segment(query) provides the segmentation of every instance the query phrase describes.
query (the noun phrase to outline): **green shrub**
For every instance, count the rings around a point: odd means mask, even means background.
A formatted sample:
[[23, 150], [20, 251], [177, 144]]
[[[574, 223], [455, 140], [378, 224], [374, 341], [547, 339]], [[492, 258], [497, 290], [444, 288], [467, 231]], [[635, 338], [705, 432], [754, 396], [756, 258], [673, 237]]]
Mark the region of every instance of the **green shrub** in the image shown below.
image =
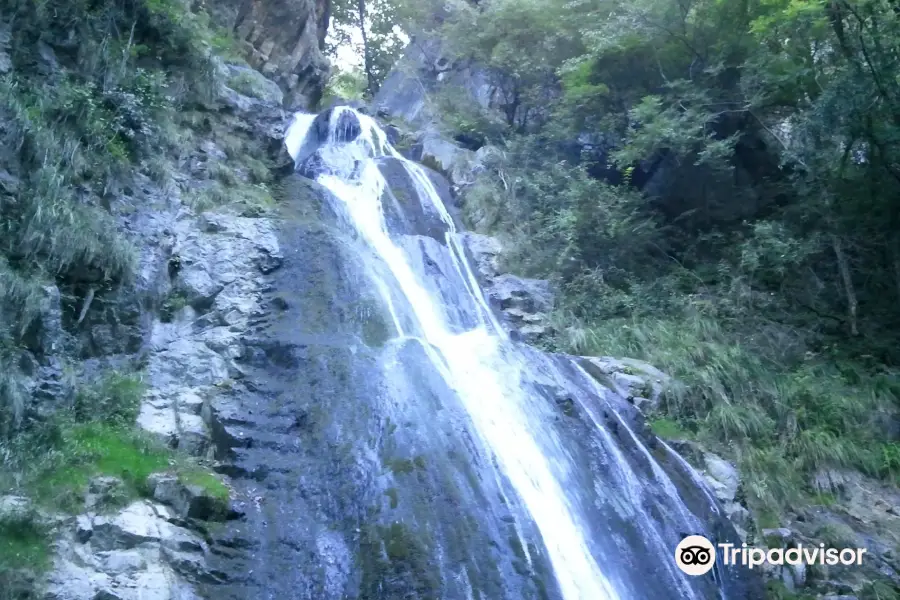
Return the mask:
[[763, 504], [774, 505], [796, 498], [796, 492], [809, 486], [806, 478], [821, 468], [854, 467], [872, 475], [896, 476], [895, 445], [887, 442], [878, 422], [890, 418], [898, 400], [889, 378], [861, 377], [853, 365], [837, 365], [816, 360], [793, 364], [775, 363], [782, 347], [768, 347], [761, 341], [751, 343], [738, 332], [730, 331], [714, 318], [697, 315], [675, 319], [652, 318], [612, 319], [565, 332], [560, 346], [576, 353], [635, 357], [646, 361], [673, 375], [678, 380], [662, 397], [663, 415], [713, 446], [736, 456], [741, 462], [749, 489]]
[[[790, 269], [822, 251], [815, 236], [795, 240], [777, 224], [758, 222], [744, 234], [716, 232], [693, 233], [693, 242], [648, 210], [649, 202], [638, 193], [592, 179], [585, 168], [571, 166], [553, 148], [553, 136], [521, 136], [488, 158], [485, 172], [462, 199], [467, 218], [503, 236], [505, 268], [529, 276], [552, 279], [560, 292], [553, 319], [558, 335], [548, 343], [549, 349], [584, 355], [632, 357], [649, 362], [676, 378], [661, 398], [660, 412], [651, 425], [663, 436], [690, 436], [740, 463], [750, 502], [759, 510], [773, 510], [821, 492], [811, 488], [812, 475], [825, 468], [850, 468], [895, 481], [900, 477], [898, 446], [890, 437], [890, 424], [900, 412], [900, 381], [896, 372], [872, 356], [876, 348], [863, 346], [869, 339], [850, 342], [829, 332], [818, 315], [805, 311], [780, 292], [793, 283], [784, 279]], [[676, 249], [688, 264], [673, 259]]]
[[[14, 598], [19, 583], [17, 579], [23, 571], [32, 574], [40, 573], [50, 566], [51, 548], [48, 529], [33, 512], [21, 515], [16, 515], [0, 521], [0, 581], [4, 582], [0, 594], [0, 598]], [[21, 587], [27, 589], [28, 581], [21, 581]]]
[[113, 372], [103, 377], [96, 385], [80, 389], [75, 397], [73, 412], [74, 419], [79, 422], [94, 421], [117, 426], [129, 426], [135, 423], [138, 416], [141, 402], [146, 387], [140, 375], [129, 375]]

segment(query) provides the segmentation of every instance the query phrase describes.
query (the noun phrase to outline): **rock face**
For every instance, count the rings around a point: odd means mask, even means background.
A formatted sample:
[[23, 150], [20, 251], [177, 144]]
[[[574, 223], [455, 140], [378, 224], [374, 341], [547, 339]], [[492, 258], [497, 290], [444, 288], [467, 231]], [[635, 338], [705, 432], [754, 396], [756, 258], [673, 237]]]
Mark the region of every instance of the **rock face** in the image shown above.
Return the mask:
[[176, 313], [171, 323], [155, 322], [151, 338], [153, 351], [149, 358], [148, 370], [151, 389], [142, 406], [138, 422], [142, 428], [166, 439], [171, 444], [194, 454], [204, 454], [209, 449], [210, 427], [215, 428], [208, 405], [208, 399], [241, 374], [233, 360], [243, 353], [239, 338], [253, 317], [260, 315], [259, 293], [262, 275], [277, 269], [282, 260], [272, 221], [219, 213], [208, 213], [199, 218], [186, 218], [172, 225], [172, 258], [179, 266], [174, 281], [174, 292], [185, 299], [185, 306]]
[[499, 91], [485, 71], [477, 66], [466, 63], [456, 63], [444, 55], [440, 43], [435, 40], [423, 40], [411, 45], [398, 65], [387, 77], [373, 101], [373, 106], [378, 114], [398, 118], [416, 126], [424, 126], [434, 121], [436, 116], [429, 111], [427, 96], [440, 86], [455, 87], [484, 108], [495, 106]]
[[55, 563], [43, 599], [51, 600], [200, 600], [194, 586], [198, 582], [218, 579], [222, 576], [205, 568], [205, 556], [210, 549], [199, 535], [172, 523], [176, 516], [164, 506], [147, 501], [137, 501], [115, 514], [104, 516], [89, 513], [72, 520], [63, 530], [62, 537], [57, 541]]
[[[203, 213], [191, 199], [211, 183], [210, 165], [230, 169], [234, 179], [231, 187], [247, 185], [242, 163], [216, 143], [221, 133], [250, 152], [265, 153], [274, 139], [280, 147], [287, 119], [279, 105], [281, 91], [267, 78], [243, 66], [229, 72], [255, 84], [252, 89], [230, 81], [238, 90], [225, 86], [216, 107], [208, 107], [187, 158], [180, 162], [168, 189], [137, 170], [123, 184], [119, 203], [135, 208], [122, 212], [122, 226], [131, 236], [138, 251], [135, 283], [115, 296], [82, 299], [74, 312], [83, 316], [75, 323], [71, 308], [60, 306], [60, 291], [50, 285], [45, 291], [43, 312], [33, 336], [34, 376], [28, 387], [34, 397], [65, 398], [63, 369], [52, 360], [60, 348], [83, 348], [85, 372], [136, 362], [144, 370], [147, 387], [136, 425], [182, 451], [201, 456], [212, 455], [215, 437], [222, 426], [213, 407], [215, 399], [244, 375], [235, 360], [245, 352], [240, 338], [264, 309], [260, 303], [264, 277], [280, 268], [283, 259], [273, 220], [232, 202]], [[75, 517], [41, 516], [57, 533], [53, 567], [41, 586], [47, 600], [190, 600], [207, 596], [199, 587], [220, 584], [226, 577], [206, 567], [210, 549], [199, 521], [235, 518], [224, 500], [162, 472], [149, 478], [149, 499], [133, 502], [123, 509], [106, 513], [128, 495], [121, 480], [104, 476], [91, 481], [85, 500], [85, 513]], [[27, 509], [26, 499], [2, 498], [0, 513]]]
[[549, 282], [542, 280], [528, 279], [500, 272], [499, 256], [502, 251], [500, 243], [496, 238], [468, 232], [462, 235], [463, 243], [476, 272], [476, 277], [483, 287], [486, 296], [491, 305], [501, 316], [504, 323], [509, 329], [512, 336], [528, 343], [535, 343], [553, 333], [548, 314], [553, 305], [553, 292]]
[[285, 93], [285, 101], [288, 108], [306, 108], [318, 102], [330, 65], [321, 50], [326, 36], [330, 12], [330, 0], [217, 0], [212, 8], [219, 14], [221, 21], [229, 24], [248, 45], [250, 50], [250, 64], [268, 78], [276, 82]]

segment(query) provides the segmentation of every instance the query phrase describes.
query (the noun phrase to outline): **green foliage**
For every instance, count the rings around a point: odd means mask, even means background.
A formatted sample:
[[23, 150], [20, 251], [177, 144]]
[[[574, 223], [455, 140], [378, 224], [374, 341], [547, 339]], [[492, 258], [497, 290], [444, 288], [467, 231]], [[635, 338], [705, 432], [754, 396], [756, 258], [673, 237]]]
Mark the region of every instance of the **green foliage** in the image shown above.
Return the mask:
[[22, 514], [14, 514], [0, 521], [0, 581], [5, 582], [0, 594], [0, 598], [17, 598], [18, 588], [27, 589], [29, 582], [21, 577], [22, 571], [33, 574], [42, 572], [50, 565], [51, 549], [47, 528], [32, 511]]
[[82, 386], [77, 392], [70, 408], [58, 411], [50, 420], [13, 438], [4, 448], [5, 461], [0, 471], [0, 487], [30, 497], [42, 507], [69, 512], [82, 510], [86, 486], [92, 478], [103, 475], [120, 478], [125, 484], [110, 509], [148, 493], [147, 478], [153, 473], [174, 470], [185, 484], [200, 486], [216, 499], [228, 499], [228, 490], [221, 481], [189, 457], [178, 455], [156, 438], [134, 429], [134, 424], [145, 388], [139, 375], [109, 372], [90, 385]]
[[444, 130], [450, 137], [461, 136], [480, 145], [489, 142], [499, 142], [505, 139], [509, 134], [509, 128], [506, 122], [498, 118], [494, 112], [484, 109], [461, 89], [452, 87], [447, 87], [439, 89], [428, 98], [435, 113], [441, 115], [441, 124]]
[[689, 437], [691, 433], [686, 430], [675, 420], [664, 417], [650, 420], [651, 431], [659, 437], [666, 439], [677, 440], [681, 440]]
[[351, 68], [348, 70], [337, 70], [330, 78], [325, 88], [321, 103], [324, 107], [331, 102], [338, 99], [347, 100], [362, 100], [365, 96], [367, 83], [365, 73], [355, 68]]
[[[900, 220], [900, 153], [898, 57], [892, 49], [900, 38], [900, 20], [890, 4], [873, 0], [833, 3], [774, 0], [758, 3], [652, 0], [597, 2], [586, 0], [453, 3], [441, 31], [446, 48], [487, 68], [507, 131], [486, 139], [501, 147], [486, 160], [486, 170], [463, 195], [468, 222], [504, 238], [508, 269], [553, 280], [560, 291], [553, 349], [583, 354], [630, 356], [646, 360], [677, 377], [653, 422], [661, 435], [689, 435], [740, 461], [750, 500], [760, 512], [817, 496], [811, 476], [822, 469], [843, 467], [898, 481], [898, 444], [891, 426], [900, 413], [900, 311]], [[649, 198], [634, 188], [658, 162], [663, 180], [685, 181], [684, 199]], [[444, 123], [451, 132], [471, 135], [489, 129], [457, 110]], [[579, 152], [572, 141], [592, 133], [594, 149]], [[597, 176], [615, 170], [617, 186], [600, 182]]]
[[50, 455], [44, 458], [28, 475], [25, 487], [36, 501], [49, 508], [71, 512], [81, 510], [85, 490], [89, 481], [95, 476], [104, 475], [121, 478], [125, 483], [125, 495], [118, 499], [119, 505], [146, 492], [146, 479], [152, 473], [166, 470], [169, 466], [170, 451], [151, 440], [132, 431], [130, 427], [120, 427], [100, 422], [89, 422], [80, 424], [60, 426], [58, 442], [52, 448]]
[[869, 582], [862, 588], [859, 594], [860, 600], [896, 600], [900, 599], [900, 588], [891, 580], [886, 579]]
[[[402, 28], [408, 21], [408, 8], [414, 3], [401, 0], [334, 0], [331, 4], [331, 19], [329, 36], [326, 42], [326, 52], [333, 58], [344, 60], [338, 63], [338, 71], [329, 86], [328, 95], [354, 100], [362, 91], [370, 97], [376, 93], [406, 45], [407, 38]], [[351, 54], [362, 59], [358, 64], [345, 64]]]
[[223, 482], [221, 478], [206, 470], [190, 464], [183, 464], [177, 473], [181, 482], [189, 486], [197, 486], [204, 490], [205, 494], [222, 503], [227, 503], [230, 497], [230, 492], [227, 486]]
[[776, 580], [771, 580], [766, 582], [766, 598], [769, 600], [814, 600], [815, 597], [811, 595], [803, 593], [796, 593], [788, 589], [783, 582]]
[[111, 425], [127, 427], [133, 424], [137, 419], [141, 401], [146, 387], [140, 375], [127, 375], [116, 372], [112, 372], [101, 378], [95, 385], [83, 388], [77, 392], [74, 400], [73, 415], [76, 420], [82, 422], [93, 420], [100, 420]]

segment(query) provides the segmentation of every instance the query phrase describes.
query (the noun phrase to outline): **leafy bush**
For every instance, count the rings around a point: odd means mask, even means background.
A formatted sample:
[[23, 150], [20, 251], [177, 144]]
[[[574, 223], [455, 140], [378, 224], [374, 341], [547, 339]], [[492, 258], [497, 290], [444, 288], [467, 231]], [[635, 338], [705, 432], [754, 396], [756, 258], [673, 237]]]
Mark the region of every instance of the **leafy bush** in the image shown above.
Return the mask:
[[[799, 264], [815, 264], [829, 245], [818, 237], [792, 235], [780, 222], [759, 220], [744, 231], [695, 233], [689, 245], [677, 227], [654, 214], [648, 201], [632, 190], [612, 186], [590, 177], [587, 166], [571, 166], [563, 149], [554, 150], [553, 137], [519, 137], [491, 156], [478, 182], [467, 190], [462, 203], [469, 219], [505, 237], [507, 268], [526, 275], [553, 279], [561, 293], [554, 319], [559, 333], [550, 348], [576, 354], [626, 356], [644, 360], [672, 374], [678, 382], [664, 394], [659, 414], [652, 417], [660, 433], [694, 437], [740, 462], [751, 501], [759, 510], [772, 510], [820, 492], [811, 486], [813, 473], [830, 468], [855, 468], [872, 475], [900, 481], [897, 444], [890, 425], [900, 416], [900, 382], [896, 371], [866, 352], [858, 352], [817, 317], [790, 300], [803, 297], [791, 289], [806, 282], [790, 278]], [[812, 305], [820, 300], [806, 295]]]

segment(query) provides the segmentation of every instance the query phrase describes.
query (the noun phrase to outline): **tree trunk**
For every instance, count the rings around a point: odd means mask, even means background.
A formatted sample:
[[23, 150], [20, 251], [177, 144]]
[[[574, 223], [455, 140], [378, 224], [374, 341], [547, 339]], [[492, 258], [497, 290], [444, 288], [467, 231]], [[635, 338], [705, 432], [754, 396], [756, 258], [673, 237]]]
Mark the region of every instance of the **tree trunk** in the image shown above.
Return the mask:
[[364, 59], [364, 64], [367, 80], [367, 91], [370, 96], [374, 96], [377, 86], [373, 69], [373, 61], [366, 28], [366, 5], [365, 0], [357, 0], [357, 7], [359, 19], [359, 26], [361, 33], [363, 43]]
[[837, 259], [839, 271], [844, 285], [844, 290], [847, 297], [849, 320], [850, 318], [851, 334], [855, 336], [859, 335], [857, 323], [857, 319], [858, 303], [852, 281], [851, 273], [847, 259], [842, 248], [840, 238], [836, 235], [832, 235], [832, 244]]
[[900, 237], [894, 241], [892, 252], [892, 260], [893, 272], [897, 294], [897, 300], [900, 304]]

